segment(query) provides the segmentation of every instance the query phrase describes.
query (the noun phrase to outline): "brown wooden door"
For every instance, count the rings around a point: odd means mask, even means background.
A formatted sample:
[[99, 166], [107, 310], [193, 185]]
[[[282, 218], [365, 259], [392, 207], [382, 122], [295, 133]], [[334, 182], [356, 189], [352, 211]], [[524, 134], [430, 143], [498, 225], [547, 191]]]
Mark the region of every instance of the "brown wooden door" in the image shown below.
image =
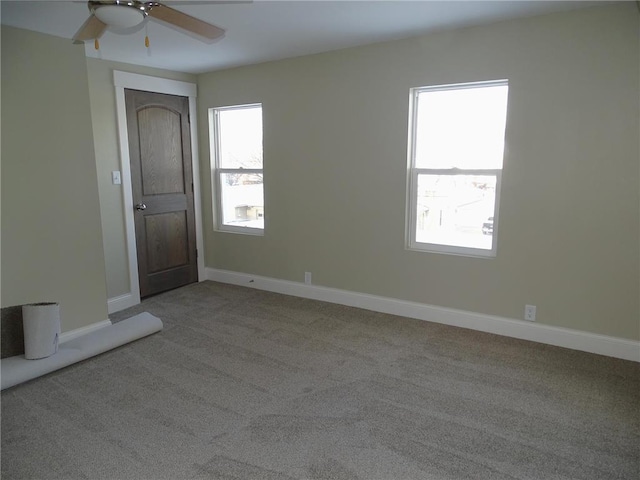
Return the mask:
[[126, 89], [125, 94], [129, 143], [140, 293], [144, 297], [197, 281], [197, 260], [194, 211], [188, 98]]

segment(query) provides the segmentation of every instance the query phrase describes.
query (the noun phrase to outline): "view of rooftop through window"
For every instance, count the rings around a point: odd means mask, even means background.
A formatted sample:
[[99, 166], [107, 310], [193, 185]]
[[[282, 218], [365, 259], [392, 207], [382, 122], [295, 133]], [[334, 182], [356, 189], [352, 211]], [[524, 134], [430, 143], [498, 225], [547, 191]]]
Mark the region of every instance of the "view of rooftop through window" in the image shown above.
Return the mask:
[[213, 128], [215, 168], [218, 191], [218, 228], [230, 227], [236, 231], [264, 228], [263, 161], [262, 138], [262, 105], [244, 105], [213, 109]]
[[494, 221], [497, 217], [497, 204], [503, 159], [508, 86], [506, 81], [414, 89], [411, 173], [411, 232], [410, 247], [421, 249], [461, 253], [496, 252]]

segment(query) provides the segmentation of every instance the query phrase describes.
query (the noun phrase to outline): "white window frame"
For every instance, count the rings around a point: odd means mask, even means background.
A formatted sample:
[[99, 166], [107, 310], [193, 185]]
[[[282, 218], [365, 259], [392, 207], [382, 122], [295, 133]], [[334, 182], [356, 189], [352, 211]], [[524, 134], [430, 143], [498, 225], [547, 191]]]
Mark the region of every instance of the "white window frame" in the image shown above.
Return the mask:
[[[490, 258], [496, 257], [499, 226], [499, 209], [503, 167], [498, 169], [461, 169], [457, 168], [443, 169], [415, 168], [416, 139], [417, 133], [418, 95], [422, 92], [432, 91], [453, 90], [499, 86], [508, 86], [508, 79], [501, 80], [432, 86], [415, 87], [410, 89], [409, 114], [409, 131], [407, 181], [406, 236], [406, 248], [409, 250], [475, 257]], [[417, 231], [417, 209], [418, 177], [425, 174], [436, 175], [483, 175], [496, 177], [495, 199], [493, 217], [492, 249], [487, 249], [421, 242], [416, 241]]]
[[235, 233], [258, 236], [264, 236], [264, 231], [266, 227], [266, 217], [265, 219], [264, 228], [260, 228], [229, 225], [223, 224], [222, 199], [222, 187], [221, 178], [223, 174], [258, 174], [262, 175], [264, 187], [264, 158], [263, 160], [263, 169], [235, 168], [220, 168], [220, 161], [221, 156], [219, 139], [220, 133], [219, 112], [227, 110], [236, 110], [260, 107], [262, 111], [262, 103], [248, 104], [209, 108], [210, 148], [210, 152], [212, 163], [211, 169], [212, 169], [213, 202], [214, 230], [220, 232]]

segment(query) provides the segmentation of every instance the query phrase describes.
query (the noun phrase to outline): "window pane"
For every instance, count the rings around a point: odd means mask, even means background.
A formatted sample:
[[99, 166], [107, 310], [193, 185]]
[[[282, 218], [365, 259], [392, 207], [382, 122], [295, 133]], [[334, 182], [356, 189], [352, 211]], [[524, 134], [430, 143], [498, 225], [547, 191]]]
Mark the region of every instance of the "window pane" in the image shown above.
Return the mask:
[[222, 224], [227, 225], [264, 229], [263, 174], [222, 173], [220, 179], [221, 186], [222, 212]]
[[417, 96], [417, 104], [415, 142], [415, 166], [419, 168], [446, 169], [450, 168], [471, 169], [489, 169], [502, 168], [505, 131], [508, 85], [496, 85], [471, 88], [420, 91]]
[[417, 179], [416, 242], [491, 250], [492, 246], [493, 220], [497, 177], [493, 175], [480, 176], [470, 175], [436, 175], [420, 174]]
[[247, 107], [218, 110], [219, 144], [220, 151], [219, 168], [244, 168], [263, 169], [262, 144], [262, 106]]

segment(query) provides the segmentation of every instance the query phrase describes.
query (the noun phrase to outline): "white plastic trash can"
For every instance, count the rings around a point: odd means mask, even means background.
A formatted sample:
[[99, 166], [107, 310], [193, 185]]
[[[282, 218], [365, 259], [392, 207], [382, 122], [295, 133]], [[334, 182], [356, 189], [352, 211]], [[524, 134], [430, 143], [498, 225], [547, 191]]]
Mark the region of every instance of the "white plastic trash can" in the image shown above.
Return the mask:
[[52, 302], [39, 303], [24, 305], [22, 307], [25, 354], [25, 359], [38, 359], [50, 356], [57, 352], [58, 348], [58, 342], [61, 331], [60, 318], [60, 307], [58, 303]]

